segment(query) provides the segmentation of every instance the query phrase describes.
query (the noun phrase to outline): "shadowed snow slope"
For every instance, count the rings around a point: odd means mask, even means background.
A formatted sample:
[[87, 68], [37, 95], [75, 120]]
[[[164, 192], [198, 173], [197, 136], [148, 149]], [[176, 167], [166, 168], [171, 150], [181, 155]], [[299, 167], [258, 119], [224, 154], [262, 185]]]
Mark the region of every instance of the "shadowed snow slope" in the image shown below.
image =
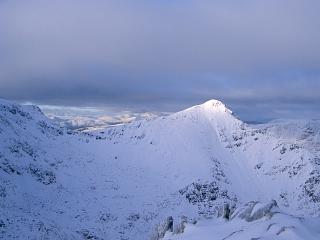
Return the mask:
[[205, 103], [168, 116], [107, 128], [100, 132], [81, 133], [58, 127], [43, 115], [36, 106], [22, 106], [0, 99], [0, 238], [35, 239], [161, 239], [167, 231], [172, 231], [176, 226], [206, 217], [218, 216], [224, 204], [237, 208], [250, 201], [266, 202], [275, 199], [283, 212], [307, 217], [320, 215], [320, 172], [319, 121], [273, 122], [269, 124], [249, 126], [233, 116], [232, 112], [222, 103], [216, 100], [211, 100]]

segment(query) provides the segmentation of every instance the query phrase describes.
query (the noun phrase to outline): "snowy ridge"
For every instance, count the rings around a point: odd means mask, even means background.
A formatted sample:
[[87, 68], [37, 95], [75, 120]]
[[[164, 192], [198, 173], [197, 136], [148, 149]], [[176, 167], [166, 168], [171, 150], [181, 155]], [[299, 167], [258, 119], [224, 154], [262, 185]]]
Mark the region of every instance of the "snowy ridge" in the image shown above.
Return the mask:
[[183, 232], [179, 226], [186, 224], [186, 228], [197, 220], [207, 217], [219, 216], [222, 208], [227, 205], [232, 209], [240, 208], [248, 202], [266, 202], [275, 200], [281, 211], [307, 218], [320, 216], [320, 121], [298, 122], [286, 122], [249, 126], [233, 116], [232, 112], [222, 103], [216, 100], [211, 100], [205, 103], [168, 116], [139, 121], [119, 126], [109, 127], [101, 131], [86, 133], [80, 133], [59, 127], [46, 118], [36, 106], [21, 106], [1, 99], [0, 108], [0, 238], [9, 239], [45, 238], [56, 239], [159, 239], [172, 232]]

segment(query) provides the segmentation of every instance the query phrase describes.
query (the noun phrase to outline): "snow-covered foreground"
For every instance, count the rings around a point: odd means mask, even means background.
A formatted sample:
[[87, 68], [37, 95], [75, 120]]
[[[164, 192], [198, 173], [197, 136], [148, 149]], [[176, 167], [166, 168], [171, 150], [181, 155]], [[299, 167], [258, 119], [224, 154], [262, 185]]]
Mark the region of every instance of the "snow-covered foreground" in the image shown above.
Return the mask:
[[184, 224], [184, 234], [174, 234], [171, 232], [166, 232], [165, 240], [206, 240], [217, 239], [226, 240], [224, 239], [233, 240], [253, 239], [256, 240], [260, 239], [271, 240], [277, 239], [286, 240], [301, 240], [308, 239], [316, 240], [320, 239], [320, 223], [319, 218], [302, 217], [298, 217], [290, 215], [281, 211], [277, 206], [270, 203], [264, 205], [260, 203], [250, 202], [236, 210], [235, 212], [231, 214], [230, 219], [222, 218], [218, 218], [202, 220], [196, 224]]
[[[0, 239], [161, 239], [164, 235], [180, 239], [194, 239], [195, 235], [206, 234], [215, 231], [223, 233], [223, 237], [237, 230], [243, 223], [243, 237], [257, 232], [266, 237], [278, 230], [274, 227], [264, 233], [262, 229], [272, 220], [277, 222], [279, 226], [287, 226], [287, 220], [297, 228], [284, 231], [293, 233], [277, 234], [283, 238], [289, 234], [299, 237], [301, 232], [309, 232], [304, 236], [317, 236], [316, 228], [304, 226], [319, 222], [320, 208], [320, 121], [282, 121], [261, 125], [250, 126], [237, 119], [221, 102], [212, 100], [205, 103], [168, 116], [107, 128], [103, 131], [87, 133], [80, 133], [58, 127], [43, 115], [36, 106], [20, 106], [4, 100], [0, 101]], [[270, 202], [273, 198], [283, 213], [275, 215], [267, 221], [262, 219], [248, 223], [242, 219], [220, 220], [216, 218], [227, 204], [231, 214], [251, 201]], [[305, 218], [307, 222], [300, 222], [299, 218], [291, 217], [286, 213]], [[170, 232], [183, 233], [184, 225], [186, 233], [172, 236]], [[213, 220], [206, 220], [209, 216]]]

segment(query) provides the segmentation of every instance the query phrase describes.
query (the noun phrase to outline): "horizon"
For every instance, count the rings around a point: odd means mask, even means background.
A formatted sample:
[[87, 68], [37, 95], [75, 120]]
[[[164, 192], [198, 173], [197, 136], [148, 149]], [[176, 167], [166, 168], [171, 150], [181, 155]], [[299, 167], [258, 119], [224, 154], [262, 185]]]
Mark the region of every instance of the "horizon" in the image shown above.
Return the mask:
[[86, 107], [111, 109], [118, 113], [129, 111], [134, 113], [145, 112], [174, 112], [203, 102], [207, 99], [219, 99], [228, 105], [245, 121], [262, 121], [279, 118], [298, 118], [302, 116], [309, 119], [320, 118], [320, 109], [318, 105], [320, 101], [320, 37], [319, 28], [320, 16], [316, 10], [320, 5], [318, 1], [275, 1], [259, 2], [245, 1], [241, 3], [233, 0], [227, 1], [173, 1], [151, 2], [143, 0], [134, 3], [127, 1], [57, 1], [30, 1], [26, 2], [13, 0], [0, 2], [0, 96], [20, 103], [29, 102], [39, 105], [49, 105], [65, 107]]
[[[272, 117], [267, 118], [259, 117], [253, 118], [249, 116], [243, 115], [229, 105], [224, 102], [217, 99], [208, 99], [202, 102], [187, 106], [182, 106], [175, 111], [159, 111], [143, 109], [133, 111], [129, 108], [119, 108], [103, 106], [68, 106], [46, 105], [37, 105], [47, 116], [50, 115], [58, 117], [60, 115], [55, 113], [59, 112], [65, 114], [73, 112], [73, 116], [84, 117], [103, 117], [107, 116], [112, 118], [116, 118], [125, 115], [129, 118], [136, 118], [140, 119], [141, 115], [148, 114], [152, 114], [155, 116], [164, 116], [176, 113], [187, 109], [194, 106], [203, 104], [208, 101], [212, 100], [216, 100], [221, 102], [226, 105], [227, 109], [231, 110], [233, 115], [237, 117], [241, 120], [247, 123], [265, 123], [276, 120], [283, 120], [281, 119], [290, 120], [319, 120], [320, 116], [314, 118], [306, 116], [305, 117], [297, 115], [289, 115], [278, 114], [278, 117], [275, 113]], [[123, 123], [130, 122], [130, 121], [124, 119]], [[31, 103], [24, 103], [27, 104], [33, 104]]]
[[183, 111], [195, 106], [200, 105], [212, 100], [221, 102], [235, 117], [248, 124], [262, 124], [280, 121], [318, 121], [320, 118], [312, 118], [297, 116], [289, 118], [277, 117], [265, 119], [261, 118], [255, 119], [246, 119], [239, 115], [232, 107], [217, 99], [208, 99], [206, 101], [170, 112], [145, 111], [132, 111], [129, 109], [121, 109], [109, 107], [95, 106], [68, 106], [46, 105], [39, 105], [29, 102], [20, 103], [16, 102], [17, 104], [28, 105], [35, 105], [39, 107], [45, 116], [49, 118], [61, 126], [76, 130], [95, 128], [95, 127], [102, 128], [110, 126], [115, 126], [119, 124], [124, 124], [145, 119], [150, 119], [164, 116], [168, 116], [177, 112]]

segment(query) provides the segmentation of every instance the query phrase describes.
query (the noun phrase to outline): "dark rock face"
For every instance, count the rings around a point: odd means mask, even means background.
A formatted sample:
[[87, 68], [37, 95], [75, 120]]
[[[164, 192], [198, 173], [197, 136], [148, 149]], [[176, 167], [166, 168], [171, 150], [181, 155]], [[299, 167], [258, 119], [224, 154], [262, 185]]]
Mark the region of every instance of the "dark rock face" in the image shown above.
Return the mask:
[[[20, 115], [20, 116], [28, 119], [31, 120], [32, 118], [30, 114], [30, 113], [23, 111], [20, 106], [19, 106], [15, 104], [10, 104], [12, 105], [2, 105], [0, 106], [2, 111], [5, 113], [8, 113], [14, 115]], [[40, 112], [40, 109], [39, 110]]]
[[320, 175], [318, 171], [313, 171], [310, 178], [308, 178], [302, 187], [303, 191], [303, 193], [307, 196], [315, 203], [320, 203]]
[[46, 185], [52, 184], [56, 182], [56, 178], [55, 174], [51, 171], [47, 170], [43, 170], [31, 165], [29, 168], [29, 170], [32, 176], [36, 177], [37, 181], [38, 181]]
[[237, 202], [237, 199], [235, 195], [222, 188], [217, 182], [211, 182], [209, 183], [193, 183], [182, 189], [179, 192], [191, 203], [198, 206], [199, 214], [204, 215], [215, 215], [218, 213], [219, 207], [225, 203], [231, 203], [233, 204]]
[[227, 219], [228, 221], [230, 219], [231, 211], [229, 204], [225, 204], [223, 207], [223, 213], [222, 214], [223, 218]]

